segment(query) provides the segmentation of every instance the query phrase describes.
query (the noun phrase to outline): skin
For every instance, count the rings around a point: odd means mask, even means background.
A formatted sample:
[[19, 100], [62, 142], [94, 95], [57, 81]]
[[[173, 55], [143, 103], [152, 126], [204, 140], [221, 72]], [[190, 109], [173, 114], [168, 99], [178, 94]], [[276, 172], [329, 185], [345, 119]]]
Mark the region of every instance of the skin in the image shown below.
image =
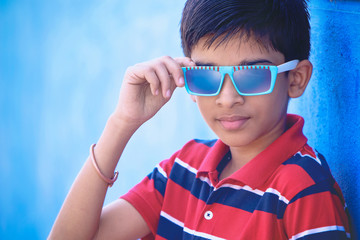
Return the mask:
[[[191, 97], [196, 101], [205, 120], [214, 131], [230, 148], [233, 158], [223, 172], [222, 177], [226, 177], [238, 169], [277, 138], [286, 129], [284, 124], [288, 98], [301, 96], [311, 76], [312, 66], [309, 61], [305, 60], [299, 63], [296, 69], [291, 71], [287, 77], [283, 74], [279, 77], [273, 93], [265, 96], [243, 97], [238, 95], [227, 77], [219, 95], [214, 97]], [[154, 116], [170, 99], [175, 88], [185, 86], [181, 66], [196, 66], [190, 58], [173, 58], [166, 56], [129, 67], [126, 71], [121, 89], [117, 106], [109, 118], [102, 134], [95, 148], [95, 155], [97, 163], [103, 174], [111, 178], [117, 165], [121, 168], [122, 163], [119, 159], [127, 143], [137, 129], [145, 122]], [[50, 233], [49, 239], [137, 239], [149, 234], [150, 230], [142, 217], [132, 205], [125, 201], [120, 199], [103, 208], [104, 201], [108, 186], [97, 174], [89, 157], [85, 162], [67, 196]], [[250, 41], [239, 45], [238, 40], [232, 40], [225, 46], [207, 49], [203, 47], [204, 38], [193, 49], [191, 56], [194, 61], [200, 61], [217, 65], [235, 65], [246, 61], [262, 59], [277, 65], [284, 62], [283, 54], [273, 51], [259, 50], [256, 44]]]

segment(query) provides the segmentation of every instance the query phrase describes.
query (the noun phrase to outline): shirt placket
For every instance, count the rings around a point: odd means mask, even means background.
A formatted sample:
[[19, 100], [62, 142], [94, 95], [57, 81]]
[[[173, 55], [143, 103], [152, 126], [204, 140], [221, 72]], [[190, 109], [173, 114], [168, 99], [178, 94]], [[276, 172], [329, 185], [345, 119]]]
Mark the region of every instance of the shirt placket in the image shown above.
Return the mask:
[[216, 192], [216, 187], [214, 186], [217, 186], [219, 182], [218, 177], [218, 173], [219, 172], [215, 171], [213, 172], [209, 172], [208, 175], [210, 181], [212, 186], [213, 186], [213, 190], [211, 191], [205, 204], [200, 213], [198, 222], [197, 229], [207, 229], [207, 233], [211, 234], [211, 233], [215, 226], [216, 220], [216, 214], [213, 203], [216, 202], [217, 195]]

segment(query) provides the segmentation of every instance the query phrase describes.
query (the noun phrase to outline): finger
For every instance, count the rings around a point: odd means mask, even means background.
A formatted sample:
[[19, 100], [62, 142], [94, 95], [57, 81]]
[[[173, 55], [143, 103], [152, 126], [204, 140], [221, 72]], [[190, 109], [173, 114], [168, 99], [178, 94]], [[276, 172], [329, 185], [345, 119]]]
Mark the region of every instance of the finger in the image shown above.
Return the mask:
[[172, 92], [170, 87], [173, 80], [169, 73], [168, 69], [165, 64], [159, 63], [161, 64], [157, 64], [156, 67], [155, 71], [158, 78], [160, 82], [162, 94], [164, 98], [168, 98], [167, 99], [171, 97]]
[[153, 95], [156, 96], [159, 94], [159, 90], [161, 85], [160, 81], [154, 69], [150, 67], [147, 67], [145, 71], [144, 69], [144, 77], [146, 81], [150, 84], [150, 88]]
[[174, 59], [170, 57], [164, 56], [166, 57], [162, 57], [161, 60], [165, 65], [168, 71], [177, 87], [183, 87], [184, 85], [184, 81], [183, 70], [181, 69], [181, 65]]
[[181, 78], [179, 78], [180, 83], [181, 81], [181, 86], [184, 86], [185, 85], [184, 78], [184, 73], [182, 68], [184, 67], [195, 66], [197, 65], [192, 61], [193, 60], [187, 57], [183, 57], [181, 58], [175, 58], [175, 61], [178, 63], [181, 68]]
[[160, 85], [160, 84], [159, 80], [158, 80], [153, 68], [149, 65], [147, 64], [141, 63], [133, 66], [129, 67], [128, 68], [125, 75], [125, 79], [126, 79], [128, 84], [133, 85], [141, 85], [145, 86], [149, 84], [150, 85], [150, 89], [153, 95], [157, 95], [157, 91]]
[[190, 58], [188, 57], [177, 57], [179, 58], [175, 58], [175, 60], [181, 67], [196, 66], [195, 62]]
[[183, 71], [181, 68], [181, 66], [175, 59], [168, 57], [170, 58], [164, 57], [166, 58], [163, 58], [165, 64], [174, 82], [177, 87], [182, 87], [184, 86], [184, 82]]

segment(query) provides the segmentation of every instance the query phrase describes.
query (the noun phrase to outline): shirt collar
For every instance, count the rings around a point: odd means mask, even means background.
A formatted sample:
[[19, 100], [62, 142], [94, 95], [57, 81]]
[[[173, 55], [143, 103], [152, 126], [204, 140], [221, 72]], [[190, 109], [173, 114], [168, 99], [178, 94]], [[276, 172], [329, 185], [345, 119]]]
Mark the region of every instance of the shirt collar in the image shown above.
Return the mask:
[[[304, 123], [304, 119], [298, 115], [288, 114], [286, 119], [287, 129], [281, 136], [272, 143], [263, 151], [228, 178], [230, 178], [255, 188], [262, 185], [273, 173], [279, 166], [297, 152], [306, 144], [307, 140], [302, 131]], [[218, 140], [207, 155], [201, 165], [198, 171], [198, 175], [214, 173], [220, 162], [229, 150], [229, 147], [220, 140]]]

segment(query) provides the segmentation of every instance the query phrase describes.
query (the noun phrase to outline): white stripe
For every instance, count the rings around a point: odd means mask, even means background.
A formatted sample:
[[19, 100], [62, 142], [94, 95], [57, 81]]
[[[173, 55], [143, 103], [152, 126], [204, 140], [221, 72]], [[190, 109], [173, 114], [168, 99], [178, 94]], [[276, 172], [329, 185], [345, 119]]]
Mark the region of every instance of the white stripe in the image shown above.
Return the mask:
[[197, 172], [198, 170], [192, 167], [188, 164], [182, 161], [178, 158], [176, 158], [175, 161], [177, 163], [191, 172], [195, 174], [197, 174]]
[[196, 236], [208, 239], [215, 240], [226, 240], [223, 238], [217, 237], [206, 233], [200, 232], [195, 231], [185, 227], [184, 230], [184, 232], [186, 232], [194, 236]]
[[212, 186], [210, 179], [208, 177], [200, 176], [199, 179], [204, 182], [205, 182], [210, 186]]
[[252, 189], [250, 186], [246, 185], [242, 188], [245, 190], [250, 191], [258, 195], [263, 196], [264, 192], [258, 189]]
[[165, 178], [169, 178], [167, 176], [167, 174], [159, 164], [157, 164], [156, 167], [158, 170], [160, 174], [162, 174]]
[[178, 220], [166, 213], [162, 211], [161, 211], [160, 215], [172, 222], [177, 225], [183, 228], [184, 228], [184, 223]]
[[317, 151], [313, 151], [315, 152], [317, 162], [321, 165], [322, 165], [320, 160], [318, 156], [318, 152]]
[[[248, 185], [242, 186], [230, 184], [223, 184], [223, 185], [218, 188], [218, 189], [222, 187], [227, 187], [232, 188], [236, 190], [245, 190], [256, 194], [260, 196], [263, 196], [264, 194], [264, 192], [258, 189], [253, 189], [249, 186]], [[287, 204], [289, 204], [289, 200], [286, 197], [282, 196], [280, 192], [275, 189], [271, 188], [267, 188], [265, 192], [271, 193], [277, 195], [280, 201], [282, 201]]]
[[282, 201], [286, 203], [287, 204], [289, 204], [289, 201], [286, 197], [282, 196], [280, 192], [275, 189], [271, 188], [269, 188], [265, 191], [271, 193], [272, 193], [278, 196], [280, 201]]
[[[345, 228], [343, 226], [339, 226], [333, 225], [335, 226], [330, 226], [317, 228], [308, 230], [295, 235], [291, 238], [288, 240], [295, 240], [305, 236], [314, 234], [324, 232], [337, 230], [338, 231], [344, 231], [345, 233]], [[350, 235], [349, 233], [348, 233], [346, 233], [349, 239]]]
[[236, 190], [242, 190], [240, 189], [244, 190], [254, 193], [258, 195], [263, 196], [264, 192], [260, 190], [256, 189], [253, 189], [249, 186], [248, 185], [242, 186], [230, 184], [225, 184], [221, 185], [218, 189], [224, 187], [232, 188]]
[[302, 157], [308, 157], [312, 159], [318, 163], [320, 165], [322, 165], [320, 160], [317, 158], [315, 158], [308, 154], [303, 155], [301, 152], [296, 153], [298, 154]]

